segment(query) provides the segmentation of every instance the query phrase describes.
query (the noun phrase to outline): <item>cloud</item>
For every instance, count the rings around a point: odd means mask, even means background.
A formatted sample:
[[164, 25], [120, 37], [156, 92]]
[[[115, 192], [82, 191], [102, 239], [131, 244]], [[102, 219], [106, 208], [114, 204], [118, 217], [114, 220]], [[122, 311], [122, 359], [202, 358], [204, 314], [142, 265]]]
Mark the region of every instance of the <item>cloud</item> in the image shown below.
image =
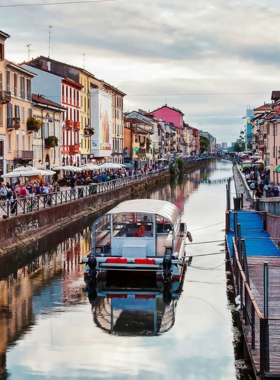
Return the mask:
[[[228, 2], [221, 0], [198, 0], [194, 2], [163, 0], [133, 2], [125, 0], [92, 4], [71, 4], [63, 6], [50, 6], [18, 8], [2, 8], [2, 30], [10, 33], [12, 38], [7, 43], [8, 58], [20, 62], [27, 59], [27, 44], [31, 44], [31, 56], [48, 55], [48, 39], [49, 25], [53, 26], [51, 33], [51, 55], [56, 59], [79, 66], [83, 66], [83, 54], [85, 54], [86, 69], [128, 94], [125, 101], [126, 107], [153, 109], [165, 103], [180, 109], [186, 114], [186, 121], [201, 129], [211, 129], [219, 141], [224, 140], [229, 142], [236, 139], [243, 122], [237, 118], [244, 113], [248, 105], [255, 107], [270, 99], [269, 93], [274, 90], [279, 76], [278, 68], [280, 55], [277, 21], [280, 15], [280, 4], [275, 0], [268, 0], [265, 4], [260, 0], [232, 0]], [[179, 95], [186, 94], [207, 94], [224, 93], [224, 96], [210, 95], [191, 96]], [[134, 95], [161, 94], [157, 96], [129, 96]], [[225, 124], [230, 128], [225, 134]], [[19, 0], [12, 0], [11, 4], [16, 4]], [[24, 0], [25, 4], [32, 0]], [[201, 116], [187, 116], [193, 114]]]

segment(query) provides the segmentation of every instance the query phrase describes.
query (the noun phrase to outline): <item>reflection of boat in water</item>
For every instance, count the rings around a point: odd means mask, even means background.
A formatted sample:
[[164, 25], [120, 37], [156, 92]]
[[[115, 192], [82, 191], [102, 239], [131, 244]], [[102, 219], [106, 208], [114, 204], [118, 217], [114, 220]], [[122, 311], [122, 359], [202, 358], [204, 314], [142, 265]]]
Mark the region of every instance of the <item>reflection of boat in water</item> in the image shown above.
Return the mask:
[[175, 321], [175, 315], [177, 303], [181, 293], [178, 283], [177, 290], [173, 292], [167, 288], [162, 290], [156, 289], [141, 289], [133, 290], [97, 288], [93, 292], [89, 292], [89, 300], [91, 304], [93, 317], [95, 323], [98, 327], [111, 334], [126, 336], [152, 336], [164, 333], [171, 329]]
[[136, 200], [131, 200], [121, 203], [96, 221], [93, 225], [92, 232], [92, 249], [88, 256], [81, 261], [87, 264], [85, 268], [85, 279], [100, 278], [105, 277], [108, 271], [131, 271], [156, 275], [158, 280], [164, 278], [165, 281], [170, 282], [175, 280], [180, 281], [186, 263], [185, 242], [185, 238], [191, 234], [186, 232], [186, 224], [181, 221], [181, 213], [179, 209], [171, 203], [165, 201], [150, 199], [140, 199]]

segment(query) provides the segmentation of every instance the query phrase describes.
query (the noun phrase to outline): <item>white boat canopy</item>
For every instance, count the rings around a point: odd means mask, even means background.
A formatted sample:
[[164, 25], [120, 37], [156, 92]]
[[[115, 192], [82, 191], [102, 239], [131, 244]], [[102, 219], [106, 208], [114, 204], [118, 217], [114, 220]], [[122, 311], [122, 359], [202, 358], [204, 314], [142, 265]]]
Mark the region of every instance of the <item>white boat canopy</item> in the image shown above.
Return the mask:
[[130, 213], [128, 212], [134, 213], [157, 214], [163, 217], [169, 221], [172, 225], [177, 227], [178, 223], [180, 223], [181, 212], [175, 205], [169, 202], [160, 200], [150, 199], [141, 200], [143, 199], [138, 199], [136, 200], [129, 200], [121, 203], [117, 206], [108, 212], [107, 214]]

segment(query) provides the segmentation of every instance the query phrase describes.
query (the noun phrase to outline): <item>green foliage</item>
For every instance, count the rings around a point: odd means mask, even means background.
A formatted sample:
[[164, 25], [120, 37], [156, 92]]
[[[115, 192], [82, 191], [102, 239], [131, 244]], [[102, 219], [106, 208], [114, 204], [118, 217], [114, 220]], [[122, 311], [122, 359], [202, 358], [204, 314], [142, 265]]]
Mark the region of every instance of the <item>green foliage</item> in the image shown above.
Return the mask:
[[181, 158], [177, 158], [176, 161], [177, 166], [180, 173], [182, 173], [184, 169], [184, 162]]
[[29, 117], [27, 120], [27, 130], [30, 131], [34, 131], [38, 132], [40, 129], [42, 125], [42, 124], [41, 120], [37, 119], [34, 117]]
[[200, 136], [200, 153], [202, 153], [208, 150], [210, 146], [210, 142], [206, 137]]
[[234, 144], [233, 148], [234, 152], [240, 152], [245, 151], [245, 143], [243, 142], [238, 142], [238, 141]]
[[55, 136], [50, 136], [46, 138], [45, 139], [45, 144], [46, 148], [50, 148], [53, 147], [58, 146], [58, 138]]
[[146, 149], [148, 153], [150, 151], [152, 142], [150, 138], [147, 138], [146, 141]]

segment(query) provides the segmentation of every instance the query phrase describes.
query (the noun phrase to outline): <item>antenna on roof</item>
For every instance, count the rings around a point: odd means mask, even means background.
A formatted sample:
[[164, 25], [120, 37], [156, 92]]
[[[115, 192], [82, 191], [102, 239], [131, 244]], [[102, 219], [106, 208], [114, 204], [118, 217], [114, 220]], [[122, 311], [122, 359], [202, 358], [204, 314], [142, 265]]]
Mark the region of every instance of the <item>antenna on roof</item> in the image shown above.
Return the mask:
[[49, 53], [48, 58], [50, 58], [51, 52], [51, 28], [54, 26], [49, 26]]
[[85, 54], [83, 54], [83, 69], [85, 69]]
[[30, 61], [30, 52], [31, 52], [30, 48], [31, 44], [27, 44], [29, 45], [26, 45], [28, 49], [28, 61]]

